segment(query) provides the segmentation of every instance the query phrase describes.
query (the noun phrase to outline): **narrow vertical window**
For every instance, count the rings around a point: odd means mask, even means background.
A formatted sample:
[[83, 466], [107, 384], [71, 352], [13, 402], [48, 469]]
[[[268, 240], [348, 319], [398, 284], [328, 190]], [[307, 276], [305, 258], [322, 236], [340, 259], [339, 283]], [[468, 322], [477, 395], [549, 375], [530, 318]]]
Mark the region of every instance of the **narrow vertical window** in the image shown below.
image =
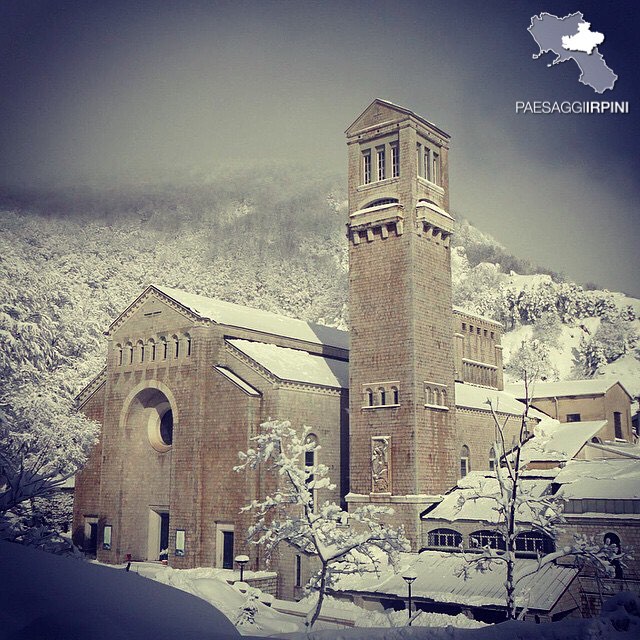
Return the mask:
[[422, 162], [423, 158], [422, 151], [422, 146], [419, 142], [416, 145], [416, 167], [418, 176], [424, 177], [423, 165]]
[[377, 167], [377, 179], [380, 181], [385, 179], [386, 172], [385, 159], [385, 147], [379, 147], [376, 149]]
[[621, 412], [614, 412], [614, 419], [615, 439], [623, 439], [622, 427], [621, 418]]
[[301, 587], [301, 557], [298, 553], [295, 557], [295, 576], [294, 587]]
[[385, 389], [381, 387], [379, 389], [380, 405], [386, 405], [386, 393]]
[[[307, 474], [306, 479], [307, 485], [311, 485], [314, 481], [314, 474], [311, 472], [317, 463], [316, 453], [316, 449], [318, 445], [318, 439], [313, 433], [307, 436], [305, 443], [309, 448], [305, 452], [305, 470]], [[316, 489], [311, 489], [310, 494], [310, 507], [314, 512], [317, 505]]]
[[186, 337], [186, 353], [187, 357], [191, 356], [192, 350], [192, 340], [191, 338], [188, 334]]
[[151, 341], [150, 345], [151, 349], [151, 360], [154, 361], [156, 360], [157, 350], [155, 341]]
[[374, 406], [374, 395], [372, 390], [367, 388], [366, 393], [366, 406]]
[[133, 364], [134, 352], [134, 348], [132, 344], [128, 343], [127, 347], [128, 351], [128, 364]]
[[400, 171], [400, 164], [399, 147], [398, 143], [391, 144], [392, 168], [392, 177], [399, 177]]
[[177, 336], [173, 336], [174, 350], [174, 357], [177, 358], [179, 357], [179, 340]]
[[398, 405], [399, 403], [399, 391], [397, 387], [393, 387], [392, 389], [393, 399], [393, 404]]
[[434, 152], [432, 159], [432, 172], [431, 181], [436, 184], [440, 185], [440, 159], [439, 154]]
[[470, 452], [468, 446], [464, 445], [461, 450], [460, 459], [460, 477], [463, 478], [469, 473], [471, 469], [470, 460]]
[[168, 343], [166, 339], [167, 338], [162, 337], [161, 340], [161, 347], [162, 359], [166, 360], [168, 356]]
[[362, 160], [363, 182], [365, 184], [371, 183], [372, 179], [372, 163], [371, 152], [372, 151], [368, 150], [363, 152]]
[[425, 146], [424, 149], [424, 158], [423, 162], [424, 170], [424, 177], [428, 180], [432, 180], [432, 172], [430, 166], [430, 162], [429, 158], [430, 152], [429, 148]]
[[122, 366], [123, 362], [123, 350], [121, 345], [118, 345], [118, 366]]
[[495, 472], [495, 449], [491, 446], [489, 453], [489, 470], [493, 472], [494, 470]]

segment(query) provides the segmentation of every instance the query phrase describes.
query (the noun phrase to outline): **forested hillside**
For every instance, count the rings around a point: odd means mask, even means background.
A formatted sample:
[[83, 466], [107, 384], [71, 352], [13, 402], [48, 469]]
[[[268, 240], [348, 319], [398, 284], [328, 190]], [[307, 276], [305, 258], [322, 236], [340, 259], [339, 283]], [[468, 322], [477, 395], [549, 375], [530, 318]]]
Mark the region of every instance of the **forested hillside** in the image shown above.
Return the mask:
[[[5, 193], [0, 220], [0, 280], [4, 289], [0, 309], [0, 366], [4, 380], [36, 376], [52, 388], [64, 388], [67, 394], [77, 391], [102, 367], [105, 347], [104, 328], [150, 283], [158, 283], [343, 328], [347, 327], [347, 264], [345, 230], [345, 190], [341, 178], [330, 176], [310, 177], [308, 172], [280, 167], [277, 172], [257, 171], [232, 173], [186, 184], [52, 193]], [[454, 303], [503, 322], [510, 335], [505, 336], [506, 354], [515, 362], [506, 371], [517, 378], [517, 358], [522, 357], [521, 341], [537, 344], [547, 361], [546, 378], [591, 376], [623, 361], [625, 375], [637, 377], [639, 301], [605, 291], [589, 290], [513, 256], [497, 242], [458, 216], [460, 220], [453, 250]]]

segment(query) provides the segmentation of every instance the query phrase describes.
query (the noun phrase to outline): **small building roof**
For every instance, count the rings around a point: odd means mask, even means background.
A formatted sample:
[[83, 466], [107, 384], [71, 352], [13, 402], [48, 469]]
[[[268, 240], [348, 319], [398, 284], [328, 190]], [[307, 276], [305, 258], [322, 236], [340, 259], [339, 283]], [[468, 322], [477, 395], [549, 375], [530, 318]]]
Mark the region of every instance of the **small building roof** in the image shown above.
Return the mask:
[[[502, 517], [497, 510], [498, 504], [496, 498], [500, 496], [500, 490], [497, 479], [492, 472], [472, 472], [458, 481], [457, 486], [444, 496], [442, 501], [432, 508], [428, 508], [422, 515], [422, 521], [443, 520], [450, 522], [463, 521], [475, 521], [489, 525], [496, 524], [501, 521]], [[530, 478], [522, 478], [521, 491], [534, 498], [539, 497], [549, 488], [550, 479]], [[518, 508], [518, 520], [522, 523], [530, 523], [532, 519], [532, 512], [526, 502], [521, 502]]]
[[[537, 381], [529, 385], [529, 395], [531, 399], [560, 397], [571, 396], [579, 396], [598, 395], [606, 393], [614, 384], [619, 384], [631, 399], [631, 397], [629, 393], [618, 379], [608, 377], [600, 376], [592, 379], [559, 381], [555, 382], [545, 382]], [[524, 383], [520, 382], [505, 385], [505, 389], [520, 399], [524, 399], [525, 395]]]
[[562, 485], [557, 493], [565, 499], [613, 499], [620, 500], [640, 498], [640, 460], [618, 459], [607, 459], [603, 460], [572, 460], [558, 474], [555, 479], [556, 483]]
[[559, 462], [573, 459], [590, 440], [608, 424], [606, 420], [582, 422], [560, 423], [554, 420], [546, 420], [535, 428], [535, 436], [524, 444], [522, 450], [522, 462], [543, 461], [555, 461]]
[[[455, 391], [456, 407], [486, 411], [490, 411], [488, 401], [491, 401], [495, 410], [500, 413], [521, 416], [525, 409], [525, 405], [509, 392], [500, 390], [463, 383], [455, 383]], [[530, 407], [528, 417], [542, 420], [549, 417], [540, 411]]]
[[493, 319], [471, 311], [462, 307], [457, 306], [453, 306], [452, 309], [454, 314], [461, 315], [493, 325], [502, 330], [504, 327], [502, 323]]
[[[478, 607], [505, 607], [506, 597], [505, 581], [506, 577], [505, 563], [495, 562], [490, 571], [480, 572], [471, 568], [467, 580], [460, 575], [467, 562], [462, 554], [433, 551], [424, 551], [419, 554], [401, 554], [400, 565], [403, 569], [396, 574], [391, 568], [382, 572], [380, 576], [372, 575], [363, 576], [356, 574], [341, 576], [333, 590], [373, 593], [406, 598], [407, 585], [402, 575], [410, 571], [417, 576], [412, 585], [412, 594], [415, 600], [424, 600]], [[552, 563], [546, 564], [536, 571], [538, 561], [533, 559], [516, 559], [515, 580], [522, 576], [516, 587], [516, 604], [540, 611], [551, 611], [578, 573], [577, 569]]]
[[258, 364], [280, 380], [310, 384], [336, 388], [348, 388], [349, 381], [348, 368], [348, 362], [329, 357], [312, 354], [306, 351], [282, 347], [276, 345], [239, 339], [227, 339], [227, 343]]

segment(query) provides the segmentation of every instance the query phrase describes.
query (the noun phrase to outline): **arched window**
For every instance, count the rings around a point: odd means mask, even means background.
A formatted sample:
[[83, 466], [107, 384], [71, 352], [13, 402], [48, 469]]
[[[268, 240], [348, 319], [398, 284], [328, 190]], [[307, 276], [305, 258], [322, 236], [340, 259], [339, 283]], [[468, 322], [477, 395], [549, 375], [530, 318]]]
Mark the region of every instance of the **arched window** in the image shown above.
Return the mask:
[[118, 366], [122, 366], [123, 364], [123, 350], [122, 345], [118, 344], [116, 345], [117, 353], [117, 360]]
[[433, 392], [433, 401], [435, 405], [440, 405], [440, 390], [436, 387]]
[[501, 533], [491, 530], [481, 530], [471, 533], [469, 537], [470, 547], [479, 549], [487, 547], [492, 549], [501, 550], [506, 550], [506, 545], [505, 540]]
[[371, 388], [367, 388], [365, 391], [365, 400], [366, 406], [374, 406], [374, 394]]
[[447, 406], [447, 396], [446, 391], [445, 389], [441, 389], [441, 405], [443, 406]]
[[491, 471], [495, 471], [495, 456], [496, 458], [494, 446], [493, 448], [492, 446], [489, 451], [489, 470]]
[[[621, 542], [619, 536], [612, 532], [606, 532], [603, 537], [604, 544], [610, 546], [610, 551], [615, 554], [621, 554]], [[614, 557], [609, 560], [614, 569], [614, 577], [621, 580], [624, 579], [623, 569], [619, 558]]]
[[154, 340], [150, 339], [148, 344], [150, 353], [150, 357], [151, 361], [155, 361], [156, 360], [157, 352], [156, 344]]
[[134, 353], [134, 349], [132, 343], [128, 342], [126, 346], [127, 352], [127, 360], [128, 364], [133, 364]]
[[145, 356], [145, 349], [144, 344], [142, 340], [139, 340], [136, 345], [139, 355], [139, 362], [144, 362]]
[[174, 349], [174, 357], [177, 358], [179, 357], [179, 340], [178, 338], [175, 334], [172, 338]]
[[396, 405], [400, 404], [399, 403], [399, 391], [397, 387], [393, 386], [392, 388], [391, 386], [392, 396], [392, 403]]
[[553, 539], [546, 534], [536, 531], [526, 531], [517, 535], [515, 541], [516, 551], [525, 554], [538, 554], [545, 555], [555, 551], [555, 545]]
[[386, 405], [386, 392], [384, 388], [380, 387], [378, 390], [379, 397], [380, 401], [380, 405]]
[[432, 388], [428, 386], [425, 389], [426, 399], [426, 403], [431, 405], [434, 403], [433, 392]]
[[460, 455], [460, 477], [464, 478], [471, 470], [470, 452], [467, 445], [463, 445]]
[[613, 547], [616, 553], [620, 553], [621, 545], [620, 539], [618, 535], [612, 532], [608, 532], [604, 534], [603, 539], [604, 543]]
[[445, 528], [440, 528], [432, 530], [428, 534], [428, 547], [437, 547], [454, 548], [459, 547], [462, 543], [462, 535], [458, 532], [454, 530]]
[[164, 336], [160, 338], [160, 350], [161, 356], [163, 360], [166, 360], [168, 356], [168, 343], [166, 337], [165, 338]]
[[186, 350], [186, 356], [190, 358], [192, 351], [192, 340], [190, 335], [189, 334], [185, 334]]
[[399, 199], [393, 198], [382, 198], [373, 201], [369, 203], [363, 208], [365, 209], [384, 205], [389, 204], [397, 204]]

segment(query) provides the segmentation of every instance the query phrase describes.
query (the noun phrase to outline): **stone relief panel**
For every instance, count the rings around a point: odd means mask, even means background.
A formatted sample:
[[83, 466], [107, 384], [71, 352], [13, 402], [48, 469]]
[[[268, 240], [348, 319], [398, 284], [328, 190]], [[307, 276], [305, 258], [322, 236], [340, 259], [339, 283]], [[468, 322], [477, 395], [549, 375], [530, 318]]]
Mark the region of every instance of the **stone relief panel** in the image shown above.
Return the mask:
[[391, 455], [390, 436], [379, 436], [371, 438], [371, 451], [372, 493], [391, 493]]

